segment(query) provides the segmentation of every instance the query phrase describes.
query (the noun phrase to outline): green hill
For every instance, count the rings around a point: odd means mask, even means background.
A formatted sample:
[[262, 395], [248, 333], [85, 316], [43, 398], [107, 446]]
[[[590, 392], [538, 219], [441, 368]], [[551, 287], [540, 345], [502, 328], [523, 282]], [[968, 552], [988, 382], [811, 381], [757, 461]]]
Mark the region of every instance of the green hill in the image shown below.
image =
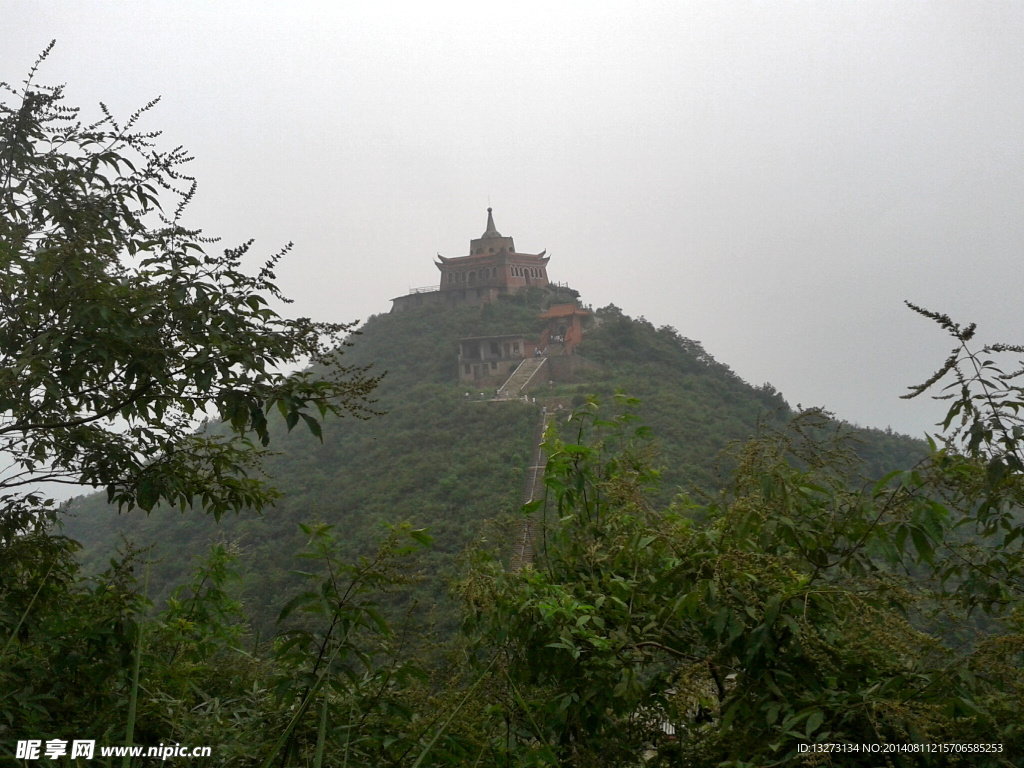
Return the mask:
[[[714, 490], [720, 479], [723, 448], [755, 433], [759, 419], [778, 420], [789, 414], [786, 402], [770, 386], [752, 387], [676, 330], [628, 317], [613, 306], [597, 310], [577, 352], [597, 364], [572, 380], [541, 386], [535, 402], [486, 400], [457, 383], [458, 340], [465, 337], [509, 334], [536, 335], [542, 326], [536, 315], [546, 297], [538, 292], [478, 307], [428, 307], [370, 317], [345, 354], [345, 363], [388, 371], [378, 391], [379, 418], [327, 422], [321, 443], [302, 430], [277, 429], [265, 467], [283, 495], [274, 507], [259, 515], [249, 512], [215, 521], [194, 511], [159, 509], [148, 516], [137, 510], [119, 517], [98, 495], [73, 503], [65, 530], [84, 545], [81, 555], [88, 570], [101, 570], [124, 536], [141, 546], [154, 547], [150, 594], [158, 600], [193, 569], [193, 557], [206, 551], [211, 541], [236, 541], [242, 550], [242, 599], [264, 627], [294, 582], [295, 556], [304, 542], [297, 523], [318, 519], [335, 524], [351, 555], [367, 551], [381, 536], [384, 523], [406, 521], [428, 528], [435, 541], [421, 563], [425, 578], [416, 593], [423, 604], [444, 602], [444, 575], [453, 572], [457, 555], [495, 519], [509, 516], [520, 504], [523, 481], [541, 406], [569, 408], [593, 394], [607, 399], [618, 390], [641, 399], [637, 414], [656, 436], [662, 501], [693, 485]], [[911, 464], [924, 450], [918, 440], [861, 430], [861, 452], [872, 471]]]

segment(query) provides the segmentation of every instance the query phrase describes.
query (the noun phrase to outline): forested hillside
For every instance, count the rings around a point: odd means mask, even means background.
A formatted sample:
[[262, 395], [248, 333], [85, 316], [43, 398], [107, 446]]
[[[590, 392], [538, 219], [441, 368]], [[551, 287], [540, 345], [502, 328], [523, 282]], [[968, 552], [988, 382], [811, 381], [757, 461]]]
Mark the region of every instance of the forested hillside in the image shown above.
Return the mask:
[[[120, 516], [98, 496], [75, 503], [66, 532], [85, 546], [81, 554], [89, 571], [103, 568], [123, 535], [141, 547], [152, 546], [151, 593], [159, 599], [184, 579], [213, 541], [235, 542], [242, 550], [242, 599], [266, 629], [283, 597], [294, 585], [294, 555], [305, 543], [298, 524], [318, 520], [338, 525], [340, 549], [348, 558], [371, 550], [386, 524], [406, 521], [429, 530], [435, 544], [422, 556], [423, 580], [414, 593], [425, 604], [445, 602], [444, 576], [452, 576], [455, 558], [489, 521], [511, 514], [517, 507], [541, 404], [574, 406], [593, 394], [608, 402], [617, 390], [640, 399], [636, 414], [654, 433], [654, 462], [662, 474], [657, 497], [664, 504], [681, 491], [718, 489], [732, 461], [722, 453], [730, 444], [753, 436], [761, 418], [777, 425], [790, 414], [783, 398], [769, 387], [752, 388], [692, 341], [670, 328], [657, 329], [612, 307], [596, 311], [596, 322], [578, 351], [600, 365], [573, 382], [540, 387], [536, 403], [489, 401], [457, 384], [457, 342], [462, 337], [539, 332], [538, 309], [551, 297], [536, 293], [479, 307], [431, 307], [371, 317], [351, 339], [342, 361], [349, 366], [372, 366], [370, 373], [386, 373], [375, 395], [379, 415], [366, 420], [351, 418], [324, 423], [322, 444], [300, 429], [291, 434], [277, 424], [265, 468], [283, 495], [271, 509], [224, 515], [218, 524], [190, 510], [159, 508], [147, 515], [139, 509]], [[861, 450], [870, 463], [869, 472], [912, 464], [924, 451], [919, 442], [878, 432], [860, 432]]]

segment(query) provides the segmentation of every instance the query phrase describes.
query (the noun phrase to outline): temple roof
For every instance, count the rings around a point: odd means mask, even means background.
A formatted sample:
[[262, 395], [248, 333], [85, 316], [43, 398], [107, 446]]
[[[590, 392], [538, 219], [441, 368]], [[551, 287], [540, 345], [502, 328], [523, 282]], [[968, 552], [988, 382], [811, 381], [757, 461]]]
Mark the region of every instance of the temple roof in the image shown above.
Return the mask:
[[575, 315], [585, 316], [591, 314], [590, 311], [581, 308], [574, 304], [554, 304], [545, 312], [538, 316], [542, 319], [551, 319], [559, 317], [567, 317]]
[[[451, 264], [465, 264], [479, 262], [488, 262], [496, 256], [501, 256], [504, 254], [472, 254], [468, 256], [456, 257], [445, 257], [438, 253], [437, 255], [438, 261], [434, 263], [440, 268], [444, 265]], [[544, 266], [550, 261], [550, 257], [546, 256], [546, 250], [538, 254], [527, 254], [514, 251], [510, 251], [506, 254], [509, 259], [520, 260], [539, 266]]]

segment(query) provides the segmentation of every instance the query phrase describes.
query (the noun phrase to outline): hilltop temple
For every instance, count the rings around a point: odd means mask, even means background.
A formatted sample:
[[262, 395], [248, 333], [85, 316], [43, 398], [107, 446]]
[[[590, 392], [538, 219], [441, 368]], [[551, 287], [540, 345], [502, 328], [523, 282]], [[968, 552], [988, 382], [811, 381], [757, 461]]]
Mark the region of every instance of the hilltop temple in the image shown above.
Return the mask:
[[392, 299], [394, 312], [426, 305], [479, 305], [531, 288], [549, 288], [540, 305], [548, 308], [537, 317], [545, 322], [543, 329], [536, 335], [513, 334], [463, 338], [459, 340], [458, 367], [459, 381], [477, 388], [497, 388], [497, 400], [517, 397], [545, 382], [573, 380], [578, 371], [595, 365], [575, 354], [575, 347], [583, 340], [584, 324], [592, 322], [592, 314], [575, 303], [550, 303], [554, 300], [577, 296], [576, 292], [567, 289], [558, 297], [557, 285], [549, 282], [547, 271], [548, 258], [545, 251], [535, 254], [517, 252], [512, 236], [503, 236], [495, 227], [492, 209], [488, 208], [486, 229], [480, 237], [471, 239], [468, 256], [448, 258], [439, 255], [434, 263], [440, 273], [440, 286], [414, 289], [406, 295]]
[[499, 233], [494, 224], [492, 209], [488, 208], [486, 231], [478, 238], [471, 239], [469, 252], [466, 256], [447, 258], [439, 255], [435, 265], [441, 273], [439, 288], [414, 289], [409, 294], [392, 299], [392, 312], [427, 304], [479, 304], [497, 299], [500, 294], [515, 293], [530, 286], [543, 287], [548, 286], [547, 265], [549, 260], [544, 251], [538, 254], [521, 253], [516, 251], [513, 238]]

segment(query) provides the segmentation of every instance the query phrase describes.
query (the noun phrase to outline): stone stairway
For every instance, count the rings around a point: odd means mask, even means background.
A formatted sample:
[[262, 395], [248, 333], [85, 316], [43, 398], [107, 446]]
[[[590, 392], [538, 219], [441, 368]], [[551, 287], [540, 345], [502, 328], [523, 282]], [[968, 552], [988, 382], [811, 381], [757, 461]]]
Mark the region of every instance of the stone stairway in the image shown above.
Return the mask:
[[[544, 408], [534, 435], [534, 448], [532, 458], [525, 475], [522, 499], [522, 505], [543, 497], [544, 491], [543, 479], [546, 463], [546, 455], [542, 446], [544, 433], [551, 416]], [[525, 566], [533, 563], [533, 546], [535, 541], [537, 514], [535, 513], [523, 518], [520, 531], [513, 549], [510, 565], [510, 570], [514, 573], [520, 573]]]
[[501, 399], [510, 399], [518, 397], [534, 377], [547, 362], [547, 357], [531, 357], [524, 359], [501, 387], [497, 396]]

